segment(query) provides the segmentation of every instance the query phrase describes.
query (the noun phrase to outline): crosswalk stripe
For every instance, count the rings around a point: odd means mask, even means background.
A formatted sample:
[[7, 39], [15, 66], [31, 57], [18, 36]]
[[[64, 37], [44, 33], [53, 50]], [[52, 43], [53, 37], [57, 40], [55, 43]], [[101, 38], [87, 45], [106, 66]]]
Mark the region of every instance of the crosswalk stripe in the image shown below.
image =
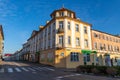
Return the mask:
[[8, 68], [8, 72], [12, 73], [13, 71], [13, 69], [12, 68]]
[[41, 70], [45, 70], [45, 69], [41, 67], [37, 67]]
[[14, 69], [18, 72], [20, 72], [22, 71], [18, 68], [16, 68]]
[[2, 68], [1, 70], [0, 68], [0, 73], [3, 73], [4, 72], [4, 68]]
[[44, 68], [52, 71], [56, 71], [55, 70], [50, 68], [44, 67]]
[[28, 69], [30, 69], [32, 71], [37, 71], [29, 67]]
[[[15, 72], [19, 72], [26, 71], [26, 72], [31, 71], [35, 72], [36, 71], [56, 71], [54, 69], [47, 67], [39, 67], [35, 66], [37, 67], [10, 67], [2, 68], [0, 69], [0, 73], [4, 73], [5, 71], [9, 73]], [[6, 69], [8, 70], [5, 70]]]
[[22, 67], [21, 69], [23, 69], [25, 71], [30, 71], [26, 69], [27, 68]]
[[36, 70], [42, 71], [39, 67], [35, 67]]

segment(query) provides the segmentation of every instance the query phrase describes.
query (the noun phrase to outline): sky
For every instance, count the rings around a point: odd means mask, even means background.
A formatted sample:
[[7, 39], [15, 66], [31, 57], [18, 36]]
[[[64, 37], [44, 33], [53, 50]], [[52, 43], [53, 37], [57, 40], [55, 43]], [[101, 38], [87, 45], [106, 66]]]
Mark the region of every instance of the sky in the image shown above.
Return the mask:
[[112, 34], [120, 34], [120, 0], [0, 0], [0, 23], [3, 27], [4, 35], [5, 38], [4, 43], [4, 53], [13, 53], [16, 51], [21, 49], [22, 48], [22, 44], [26, 42], [29, 37], [30, 37], [33, 30], [38, 30], [38, 27], [41, 25], [45, 25], [47, 20], [51, 20], [50, 14], [55, 10], [62, 8], [63, 4], [64, 6], [64, 7], [71, 10], [75, 12], [77, 17], [81, 19], [81, 20], [89, 23], [92, 24], [92, 28], [98, 30]]

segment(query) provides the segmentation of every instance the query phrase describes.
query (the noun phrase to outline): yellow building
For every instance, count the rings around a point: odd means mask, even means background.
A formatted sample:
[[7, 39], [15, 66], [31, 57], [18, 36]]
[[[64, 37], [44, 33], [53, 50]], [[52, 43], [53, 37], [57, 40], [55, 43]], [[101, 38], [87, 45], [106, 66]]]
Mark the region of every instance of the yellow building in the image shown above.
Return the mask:
[[96, 50], [97, 52], [97, 62], [95, 62], [99, 65], [114, 66], [115, 66], [119, 65], [120, 67], [120, 36], [116, 35], [112, 35], [107, 33], [96, 30], [91, 30], [92, 34], [92, 42], [93, 50]]
[[0, 25], [0, 61], [2, 58], [2, 56], [4, 48], [4, 38], [2, 25]]

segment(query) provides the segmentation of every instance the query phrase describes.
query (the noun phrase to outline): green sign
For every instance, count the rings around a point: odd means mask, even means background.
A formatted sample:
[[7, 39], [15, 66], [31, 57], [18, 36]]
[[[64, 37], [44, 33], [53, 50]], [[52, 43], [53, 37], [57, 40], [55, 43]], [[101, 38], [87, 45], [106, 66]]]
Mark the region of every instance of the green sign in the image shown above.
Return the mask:
[[82, 53], [85, 54], [92, 54], [92, 53], [96, 54], [97, 52], [96, 51], [88, 50], [82, 50]]

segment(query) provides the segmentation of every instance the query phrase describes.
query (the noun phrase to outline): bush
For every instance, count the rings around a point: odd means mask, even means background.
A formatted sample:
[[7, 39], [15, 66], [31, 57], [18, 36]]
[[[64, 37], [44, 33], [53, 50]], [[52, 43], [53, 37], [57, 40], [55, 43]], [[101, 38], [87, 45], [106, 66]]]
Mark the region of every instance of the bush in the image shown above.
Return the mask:
[[117, 70], [116, 69], [112, 67], [108, 67], [106, 70], [107, 74], [113, 76], [115, 76], [117, 74]]
[[117, 75], [120, 76], [120, 66], [116, 66], [114, 67], [117, 71]]
[[90, 65], [86, 65], [84, 66], [78, 66], [76, 69], [77, 72], [81, 72], [86, 73], [84, 72], [91, 73], [91, 69], [93, 69], [95, 67]]
[[86, 65], [81, 65], [77, 67], [76, 70], [77, 72], [82, 73], [87, 73], [85, 72], [90, 73], [99, 74], [102, 75], [100, 74], [104, 75], [102, 74], [106, 75], [110, 75], [113, 76], [117, 75], [120, 76], [120, 66], [109, 67], [107, 66], [100, 66]]
[[82, 73], [86, 72], [86, 70], [85, 66], [78, 66], [76, 69], [76, 71], [81, 73], [84, 72]]
[[102, 74], [106, 74], [107, 72], [106, 73], [107, 66], [96, 66], [97, 70]]
[[98, 74], [99, 72], [100, 71], [96, 68], [93, 68], [91, 71], [93, 72], [91, 73]]

